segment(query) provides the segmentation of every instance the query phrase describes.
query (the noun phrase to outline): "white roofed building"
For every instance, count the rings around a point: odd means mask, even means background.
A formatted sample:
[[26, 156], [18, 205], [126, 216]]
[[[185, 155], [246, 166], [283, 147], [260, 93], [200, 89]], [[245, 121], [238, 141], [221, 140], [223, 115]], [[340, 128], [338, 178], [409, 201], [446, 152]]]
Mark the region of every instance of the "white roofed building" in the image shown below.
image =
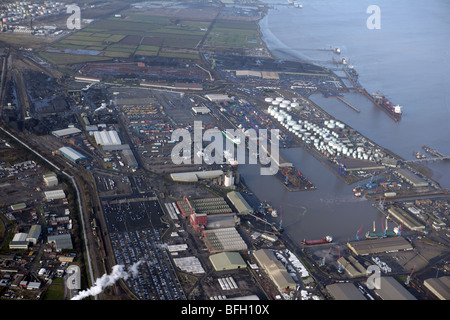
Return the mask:
[[46, 200], [53, 200], [62, 199], [66, 198], [66, 196], [63, 190], [53, 190], [51, 191], [45, 191], [44, 193]]
[[98, 145], [118, 145], [122, 144], [121, 140], [116, 130], [111, 130], [109, 131], [94, 131], [94, 137]]

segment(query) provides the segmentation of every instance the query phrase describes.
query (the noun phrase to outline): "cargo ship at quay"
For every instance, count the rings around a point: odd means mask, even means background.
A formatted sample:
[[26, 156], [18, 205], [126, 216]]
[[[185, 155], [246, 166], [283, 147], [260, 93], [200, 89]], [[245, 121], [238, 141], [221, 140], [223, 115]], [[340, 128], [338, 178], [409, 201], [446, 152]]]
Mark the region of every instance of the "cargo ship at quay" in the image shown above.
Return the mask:
[[373, 102], [382, 109], [396, 122], [400, 120], [402, 116], [402, 107], [399, 105], [395, 105], [386, 97], [381, 93], [377, 92], [372, 95]]
[[320, 244], [331, 243], [333, 240], [334, 239], [330, 236], [326, 236], [322, 238], [317, 240], [304, 240], [300, 243], [303, 245], [315, 245]]

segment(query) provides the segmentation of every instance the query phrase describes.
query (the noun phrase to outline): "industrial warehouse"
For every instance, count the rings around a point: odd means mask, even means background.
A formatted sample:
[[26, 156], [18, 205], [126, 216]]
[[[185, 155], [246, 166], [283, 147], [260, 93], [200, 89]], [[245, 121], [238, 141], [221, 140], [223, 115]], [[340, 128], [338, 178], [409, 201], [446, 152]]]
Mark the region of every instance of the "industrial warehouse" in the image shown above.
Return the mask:
[[[265, 44], [263, 19], [272, 12], [310, 15], [311, 6], [291, 2], [274, 4], [241, 1], [171, 2], [82, 2], [82, 29], [36, 32], [43, 21], [24, 11], [22, 22], [12, 22], [9, 14], [39, 5], [11, 1], [11, 6], [0, 6], [4, 46], [0, 58], [3, 63], [0, 139], [0, 242], [4, 243], [0, 259], [0, 300], [69, 300], [86, 293], [85, 300], [189, 300], [191, 305], [206, 300], [396, 300], [433, 299], [448, 300], [450, 191], [439, 184], [447, 177], [445, 149], [439, 134], [412, 134], [444, 152], [421, 146], [408, 139], [418, 100], [402, 99], [403, 92], [390, 87], [387, 93], [397, 102], [395, 127], [391, 127], [385, 99], [379, 92], [370, 95], [359, 83], [356, 70], [335, 46], [307, 49], [315, 60], [277, 59]], [[195, 144], [181, 151], [176, 133], [194, 134]], [[369, 288], [372, 269], [379, 270], [381, 287]], [[213, 139], [228, 143], [222, 155], [208, 141], [214, 131]], [[68, 17], [57, 15], [46, 29], [57, 30]], [[111, 285], [98, 291], [85, 290], [108, 278]], [[272, 175], [262, 177], [270, 149]], [[402, 144], [399, 150], [390, 150], [374, 141], [391, 146]], [[246, 158], [234, 157], [243, 145]], [[357, 131], [362, 126], [374, 139]], [[242, 131], [246, 138], [229, 135]], [[381, 232], [376, 222], [381, 216]], [[402, 107], [405, 116], [399, 124]], [[280, 147], [279, 157], [273, 152]]]
[[65, 157], [71, 161], [75, 163], [85, 160], [86, 160], [86, 156], [85, 156], [79, 152], [70, 147], [63, 147], [57, 150]]
[[388, 238], [355, 241], [346, 243], [348, 247], [356, 256], [361, 256], [378, 253], [382, 253], [399, 251], [408, 250], [413, 250], [413, 248], [407, 240], [402, 237], [386, 237]]

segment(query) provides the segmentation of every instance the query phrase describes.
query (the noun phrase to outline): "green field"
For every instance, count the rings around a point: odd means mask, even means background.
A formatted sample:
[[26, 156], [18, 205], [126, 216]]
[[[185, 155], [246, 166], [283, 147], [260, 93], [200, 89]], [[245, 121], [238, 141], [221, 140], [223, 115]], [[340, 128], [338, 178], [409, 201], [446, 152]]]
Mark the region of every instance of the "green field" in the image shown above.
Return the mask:
[[206, 46], [218, 47], [247, 48], [258, 47], [261, 45], [259, 39], [258, 27], [256, 22], [252, 21], [223, 20], [222, 20], [217, 20], [213, 26], [205, 42]]
[[[178, 20], [174, 21], [167, 17], [142, 14], [131, 13], [122, 14], [123, 18], [112, 17], [97, 21], [51, 45], [48, 49], [79, 49], [99, 51], [98, 55], [81, 55], [69, 53], [41, 52], [41, 56], [58, 65], [66, 65], [76, 63], [107, 60], [111, 58], [127, 58], [133, 55], [154, 56], [195, 59], [199, 58], [198, 54], [186, 53], [173, 53], [160, 51], [165, 48], [194, 50], [202, 39], [210, 23], [201, 21]], [[236, 39], [235, 42], [240, 43], [242, 39]]]

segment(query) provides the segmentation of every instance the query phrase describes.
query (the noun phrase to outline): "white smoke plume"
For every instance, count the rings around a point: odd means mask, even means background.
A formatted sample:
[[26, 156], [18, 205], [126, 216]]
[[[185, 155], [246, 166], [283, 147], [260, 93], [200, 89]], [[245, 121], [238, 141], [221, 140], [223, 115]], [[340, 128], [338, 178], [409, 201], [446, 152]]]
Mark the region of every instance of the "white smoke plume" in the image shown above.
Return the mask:
[[117, 265], [113, 266], [112, 271], [109, 275], [105, 274], [101, 277], [96, 280], [95, 285], [90, 288], [80, 292], [77, 296], [74, 297], [70, 300], [81, 300], [87, 297], [91, 296], [95, 296], [101, 293], [107, 287], [114, 285], [118, 280], [122, 279], [127, 280], [131, 276], [136, 277], [138, 273], [138, 267], [143, 261], [141, 260], [130, 266], [129, 270], [125, 270], [124, 265]]

